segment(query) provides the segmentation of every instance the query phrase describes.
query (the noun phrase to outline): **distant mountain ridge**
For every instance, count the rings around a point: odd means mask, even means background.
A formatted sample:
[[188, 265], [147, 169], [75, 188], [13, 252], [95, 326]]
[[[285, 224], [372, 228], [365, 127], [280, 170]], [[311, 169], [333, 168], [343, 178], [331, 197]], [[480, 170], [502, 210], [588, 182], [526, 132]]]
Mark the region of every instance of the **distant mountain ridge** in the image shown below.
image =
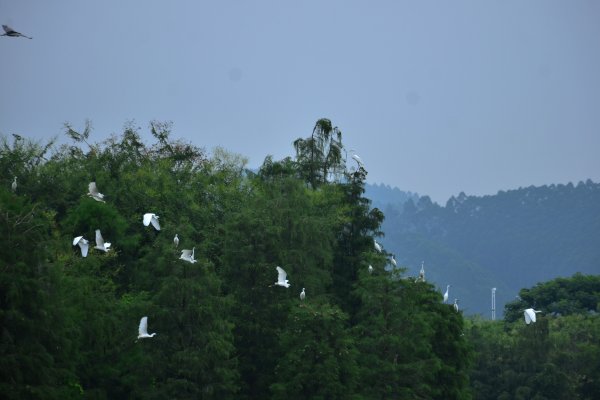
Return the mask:
[[499, 192], [495, 195], [481, 196], [469, 196], [463, 193], [450, 198], [444, 207], [433, 203], [428, 196], [420, 196], [396, 188], [388, 190], [388, 186], [367, 187], [367, 197], [371, 198], [374, 206], [384, 211], [386, 217], [382, 228], [386, 235], [381, 241], [388, 251], [395, 254], [400, 264], [409, 268], [409, 275], [416, 275], [423, 260], [428, 280], [445, 289], [446, 284], [451, 284], [450, 297], [460, 299], [461, 306], [468, 313], [481, 313], [489, 317], [491, 288], [496, 287], [497, 316], [501, 315], [505, 303], [514, 299], [519, 289], [558, 277], [570, 276], [577, 272], [588, 274], [600, 274], [600, 184], [588, 180], [577, 184], [534, 186]]

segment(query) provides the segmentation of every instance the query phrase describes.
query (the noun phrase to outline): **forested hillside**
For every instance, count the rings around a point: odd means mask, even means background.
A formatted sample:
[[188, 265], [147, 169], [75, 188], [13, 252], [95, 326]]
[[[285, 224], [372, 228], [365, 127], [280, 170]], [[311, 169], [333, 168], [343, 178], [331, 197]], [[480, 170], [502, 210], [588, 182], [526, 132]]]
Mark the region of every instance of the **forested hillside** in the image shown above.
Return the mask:
[[501, 192], [492, 196], [468, 196], [463, 193], [449, 199], [444, 207], [434, 203], [426, 196], [400, 203], [388, 203], [382, 206], [386, 217], [382, 227], [385, 237], [382, 242], [408, 270], [410, 275], [416, 275], [423, 260], [428, 280], [442, 289], [451, 284], [451, 297], [460, 299], [467, 314], [480, 313], [490, 317], [491, 288], [496, 287], [498, 317], [502, 314], [503, 305], [514, 299], [519, 289], [543, 281], [580, 272], [586, 274], [600, 274], [600, 185], [589, 180], [584, 183], [523, 188]]
[[[343, 148], [341, 132], [324, 119], [317, 122], [310, 136], [294, 141], [293, 156], [277, 161], [268, 156], [256, 174], [246, 169], [243, 157], [218, 149], [211, 154], [184, 141], [171, 138], [168, 124], [152, 123], [150, 129], [155, 143], [144, 144], [138, 131], [128, 127], [123, 134], [101, 143], [94, 142], [88, 126], [81, 133], [67, 126], [66, 133], [73, 143], [57, 147], [50, 143], [35, 143], [23, 137], [1, 138], [0, 151], [0, 394], [7, 399], [294, 399], [471, 398], [468, 377], [473, 353], [464, 334], [462, 313], [442, 301], [441, 295], [428, 283], [404, 279], [403, 268], [388, 270], [388, 254], [375, 251], [373, 239], [379, 236], [384, 215], [364, 196], [366, 169], [347, 170], [341, 155]], [[142, 224], [144, 213], [158, 214], [161, 230]], [[138, 323], [147, 315], [149, 338], [139, 338]], [[291, 287], [278, 285], [277, 265], [285, 270]], [[88, 241], [89, 253], [83, 252], [84, 240]], [[298, 298], [305, 287], [306, 299]], [[98, 239], [98, 229], [106, 244]]]

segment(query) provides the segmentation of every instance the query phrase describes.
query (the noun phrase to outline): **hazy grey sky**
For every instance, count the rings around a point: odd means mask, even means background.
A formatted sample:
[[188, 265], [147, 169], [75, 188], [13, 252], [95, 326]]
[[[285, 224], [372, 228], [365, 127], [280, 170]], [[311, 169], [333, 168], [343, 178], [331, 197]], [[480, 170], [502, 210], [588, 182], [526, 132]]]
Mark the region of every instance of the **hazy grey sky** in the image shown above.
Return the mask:
[[83, 128], [86, 117], [92, 120], [96, 141], [121, 131], [126, 121], [135, 120], [145, 134], [150, 120], [174, 121], [173, 133], [209, 150], [218, 145], [249, 157], [251, 166], [259, 166], [268, 153], [278, 158], [293, 154], [292, 140], [309, 135], [317, 118], [328, 117], [342, 130], [346, 147], [356, 149], [367, 166], [370, 183], [384, 183], [425, 195], [443, 204], [453, 193], [486, 194], [522, 186], [600, 179], [600, 1], [298, 1], [56, 1], [0, 0], [0, 21], [34, 39], [0, 37], [0, 133], [46, 138], [61, 134], [65, 120]]

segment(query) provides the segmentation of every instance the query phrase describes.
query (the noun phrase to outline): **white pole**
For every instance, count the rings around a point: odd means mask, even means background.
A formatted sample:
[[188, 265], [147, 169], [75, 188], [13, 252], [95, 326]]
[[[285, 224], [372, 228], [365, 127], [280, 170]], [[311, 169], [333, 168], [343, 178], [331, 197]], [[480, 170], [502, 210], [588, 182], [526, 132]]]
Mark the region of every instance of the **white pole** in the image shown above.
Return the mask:
[[491, 293], [492, 293], [491, 297], [492, 305], [492, 321], [495, 321], [496, 316], [495, 311], [496, 311], [496, 307], [495, 296], [496, 288], [492, 288]]

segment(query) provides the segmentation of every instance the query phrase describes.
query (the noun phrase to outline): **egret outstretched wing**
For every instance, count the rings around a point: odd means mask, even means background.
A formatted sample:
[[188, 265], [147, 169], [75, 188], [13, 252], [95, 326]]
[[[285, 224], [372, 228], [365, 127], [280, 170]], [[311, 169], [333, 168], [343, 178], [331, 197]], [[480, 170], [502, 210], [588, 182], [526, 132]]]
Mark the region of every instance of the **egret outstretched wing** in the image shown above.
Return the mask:
[[156, 230], [160, 230], [159, 217], [158, 215], [151, 213], [145, 213], [143, 217], [143, 223], [146, 227], [147, 226], [151, 223]]
[[536, 315], [536, 313], [540, 313], [542, 311], [534, 310], [533, 308], [529, 308], [525, 310], [524, 311], [524, 316], [526, 324], [535, 323], [537, 318]]
[[180, 259], [191, 263], [195, 263], [197, 262], [194, 258], [194, 254], [195, 248], [191, 249], [193, 250], [186, 249], [182, 250], [182, 255], [181, 253]]
[[157, 333], [148, 334], [148, 321], [147, 323], [148, 318], [145, 316], [141, 318], [138, 331], [138, 339], [143, 338], [150, 338], [154, 337]]
[[288, 280], [287, 279], [287, 275], [286, 271], [281, 268], [282, 267], [277, 266], [276, 269], [278, 273], [278, 279], [276, 283], [275, 281], [275, 285], [282, 286], [288, 288], [289, 288], [290, 285]]
[[147, 328], [147, 317], [145, 316], [141, 318], [139, 326], [139, 336], [143, 336], [148, 335]]
[[88, 240], [84, 239], [83, 236], [79, 236], [73, 239], [73, 246], [77, 245], [80, 247], [82, 256], [87, 257], [89, 247], [89, 243]]
[[96, 244], [95, 248], [102, 251], [107, 252], [112, 244], [109, 242], [105, 242], [101, 234], [100, 228], [95, 231], [96, 233]]
[[101, 202], [106, 202], [102, 199], [104, 199], [104, 195], [98, 191], [98, 189], [95, 182], [90, 182], [88, 186], [88, 196], [92, 197], [95, 200]]

